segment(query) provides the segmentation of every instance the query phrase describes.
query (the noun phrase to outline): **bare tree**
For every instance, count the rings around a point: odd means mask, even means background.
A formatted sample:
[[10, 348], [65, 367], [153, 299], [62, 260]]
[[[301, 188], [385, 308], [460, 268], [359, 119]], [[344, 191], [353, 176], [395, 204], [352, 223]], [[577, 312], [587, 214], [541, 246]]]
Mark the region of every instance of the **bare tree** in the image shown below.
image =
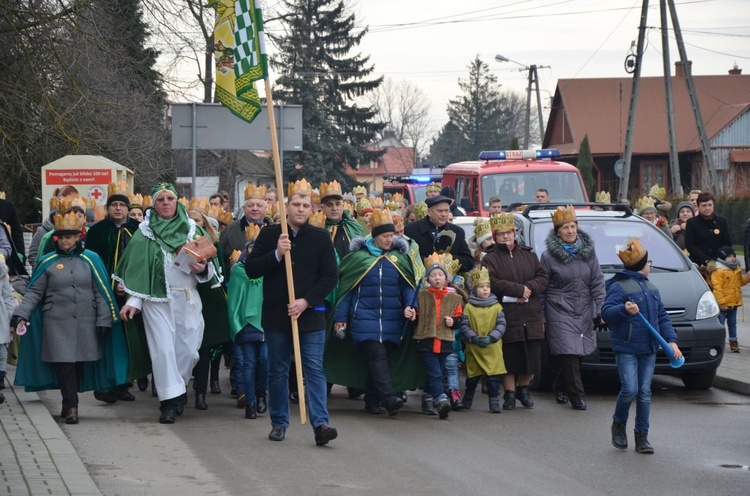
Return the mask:
[[425, 152], [431, 132], [429, 128], [429, 118], [430, 102], [425, 92], [419, 87], [408, 81], [401, 81], [397, 82], [391, 79], [385, 79], [378, 89], [372, 92], [367, 98], [367, 102], [377, 110], [378, 120], [387, 125], [381, 133], [381, 137], [388, 132], [394, 133], [395, 137], [405, 145], [415, 148], [415, 164]]

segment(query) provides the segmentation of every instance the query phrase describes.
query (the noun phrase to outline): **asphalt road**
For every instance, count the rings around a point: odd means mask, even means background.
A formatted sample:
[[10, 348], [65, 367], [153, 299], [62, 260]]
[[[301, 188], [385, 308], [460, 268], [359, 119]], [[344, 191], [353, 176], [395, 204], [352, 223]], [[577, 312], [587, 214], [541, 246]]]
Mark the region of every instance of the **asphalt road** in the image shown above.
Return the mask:
[[[750, 494], [750, 398], [715, 389], [700, 392], [686, 391], [678, 379], [655, 378], [650, 437], [657, 453], [644, 456], [633, 451], [632, 418], [628, 426], [630, 449], [621, 452], [611, 446], [609, 430], [616, 392], [603, 386], [589, 391], [587, 412], [579, 412], [555, 403], [552, 393], [535, 393], [535, 408], [489, 414], [486, 395], [478, 395], [471, 411], [453, 412], [447, 421], [419, 414], [419, 396], [413, 393], [404, 409], [395, 417], [369, 415], [362, 411], [363, 402], [347, 399], [345, 390], [336, 386], [329, 404], [332, 424], [339, 429], [339, 438], [326, 447], [315, 447], [310, 425], [300, 426], [296, 409], [285, 441], [277, 444], [266, 439], [271, 426], [267, 414], [256, 420], [246, 420], [227, 393], [229, 384], [222, 370], [223, 395], [209, 395], [209, 411], [196, 411], [190, 402], [183, 415], [172, 427], [158, 424], [158, 401], [147, 392], [134, 391], [136, 402], [108, 405], [95, 401], [90, 393], [82, 395], [80, 407], [81, 423], [76, 426], [61, 425], [104, 495], [178, 495], [191, 494], [314, 495], [392, 494], [411, 495], [459, 494], [556, 495], [744, 495]], [[60, 412], [59, 391], [50, 391], [39, 394], [51, 412]]]

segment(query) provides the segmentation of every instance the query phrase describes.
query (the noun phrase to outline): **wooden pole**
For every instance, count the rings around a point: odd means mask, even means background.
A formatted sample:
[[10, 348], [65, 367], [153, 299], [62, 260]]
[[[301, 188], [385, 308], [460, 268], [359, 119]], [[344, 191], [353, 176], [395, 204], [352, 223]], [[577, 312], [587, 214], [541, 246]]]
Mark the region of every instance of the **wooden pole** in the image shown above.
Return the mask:
[[[282, 234], [289, 235], [286, 215], [286, 208], [284, 204], [284, 188], [277, 137], [271, 87], [268, 76], [265, 80], [265, 87], [270, 134], [278, 197]], [[297, 318], [291, 318], [296, 375], [299, 397], [299, 403], [301, 424], [306, 424], [306, 407], [299, 334]], [[289, 301], [291, 305], [296, 299], [292, 272], [291, 252], [287, 251], [284, 257], [286, 272]]]

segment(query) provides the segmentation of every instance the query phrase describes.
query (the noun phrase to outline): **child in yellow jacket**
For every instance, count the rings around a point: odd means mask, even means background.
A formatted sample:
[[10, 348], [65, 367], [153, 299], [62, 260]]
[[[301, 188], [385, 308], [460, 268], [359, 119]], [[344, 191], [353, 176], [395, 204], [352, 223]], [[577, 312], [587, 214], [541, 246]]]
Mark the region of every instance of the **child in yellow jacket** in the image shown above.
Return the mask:
[[716, 269], [711, 274], [713, 292], [720, 308], [720, 321], [728, 325], [730, 350], [735, 353], [739, 353], [736, 318], [738, 307], [743, 305], [741, 287], [747, 284], [750, 280], [747, 275], [742, 275], [742, 271], [736, 259], [736, 254], [731, 246], [724, 246], [717, 251]]

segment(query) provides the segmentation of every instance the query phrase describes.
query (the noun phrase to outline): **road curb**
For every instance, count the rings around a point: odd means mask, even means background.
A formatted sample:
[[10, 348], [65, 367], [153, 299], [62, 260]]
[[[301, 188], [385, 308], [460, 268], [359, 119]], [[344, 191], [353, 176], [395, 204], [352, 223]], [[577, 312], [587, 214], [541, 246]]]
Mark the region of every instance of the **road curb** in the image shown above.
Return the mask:
[[714, 387], [725, 390], [735, 393], [750, 396], [750, 385], [746, 382], [739, 380], [727, 377], [723, 377], [717, 376], [714, 383]]

